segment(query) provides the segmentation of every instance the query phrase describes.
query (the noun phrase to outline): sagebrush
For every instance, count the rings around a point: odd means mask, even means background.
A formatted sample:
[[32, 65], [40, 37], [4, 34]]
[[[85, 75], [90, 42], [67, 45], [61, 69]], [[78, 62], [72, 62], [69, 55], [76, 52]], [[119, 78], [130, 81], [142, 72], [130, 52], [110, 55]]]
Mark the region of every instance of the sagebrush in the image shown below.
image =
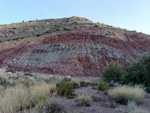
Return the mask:
[[90, 102], [91, 97], [86, 94], [78, 94], [77, 98], [77, 102], [78, 101], [80, 105], [85, 106], [89, 106], [90, 105], [89, 101]]
[[144, 97], [146, 93], [145, 92], [145, 88], [142, 88], [144, 87], [138, 85], [132, 86], [126, 86], [128, 85], [124, 86], [118, 87], [108, 91], [108, 95], [109, 97], [117, 102], [124, 104], [125, 104], [129, 101], [140, 102]]

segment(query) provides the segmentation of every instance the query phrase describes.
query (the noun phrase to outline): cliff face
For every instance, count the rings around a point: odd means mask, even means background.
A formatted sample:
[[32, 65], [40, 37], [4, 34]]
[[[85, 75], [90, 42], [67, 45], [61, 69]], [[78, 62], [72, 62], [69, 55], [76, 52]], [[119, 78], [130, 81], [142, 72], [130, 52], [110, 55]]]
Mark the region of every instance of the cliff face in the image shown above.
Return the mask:
[[68, 31], [53, 35], [47, 35], [41, 42], [34, 44], [29, 45], [25, 44], [19, 45], [15, 47], [6, 49], [0, 52], [0, 58], [1, 66], [8, 66], [9, 68], [13, 68], [19, 71], [24, 71], [44, 73], [51, 74], [65, 75], [78, 76], [99, 76], [101, 72], [103, 67], [109, 62], [113, 60], [117, 60], [126, 67], [143, 56], [144, 54], [148, 54], [150, 49], [150, 36], [148, 35], [138, 33], [129, 31], [119, 30], [111, 30], [106, 28], [102, 28], [81, 28]]

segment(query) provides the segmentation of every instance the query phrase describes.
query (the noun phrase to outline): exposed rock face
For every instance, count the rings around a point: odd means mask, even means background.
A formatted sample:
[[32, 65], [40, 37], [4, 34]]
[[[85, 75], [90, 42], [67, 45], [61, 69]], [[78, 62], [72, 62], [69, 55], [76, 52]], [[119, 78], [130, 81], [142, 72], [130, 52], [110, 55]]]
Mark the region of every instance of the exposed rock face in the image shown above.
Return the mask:
[[113, 60], [118, 60], [121, 64], [125, 66], [129, 66], [133, 62], [137, 60], [145, 54], [148, 54], [150, 49], [150, 36], [148, 35], [138, 33], [129, 31], [118, 30], [114, 30], [99, 28], [79, 28], [81, 29], [76, 29], [69, 31], [46, 37], [43, 41], [38, 44], [28, 45], [23, 45], [8, 49], [0, 52], [0, 61], [2, 66], [7, 66], [11, 68], [15, 68], [16, 70], [23, 71], [36, 72], [52, 74], [66, 75], [77, 76], [99, 76], [101, 72], [103, 67], [109, 62]]

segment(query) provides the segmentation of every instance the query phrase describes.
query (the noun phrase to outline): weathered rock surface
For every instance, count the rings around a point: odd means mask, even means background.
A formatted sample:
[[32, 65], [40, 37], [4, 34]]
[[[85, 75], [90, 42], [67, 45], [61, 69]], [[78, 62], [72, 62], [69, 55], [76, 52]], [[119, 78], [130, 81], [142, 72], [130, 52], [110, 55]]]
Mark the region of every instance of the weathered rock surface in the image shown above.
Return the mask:
[[143, 34], [130, 31], [119, 30], [113, 29], [102, 28], [84, 28], [76, 29], [53, 35], [48, 36], [41, 42], [37, 44], [27, 45], [26, 44], [7, 49], [0, 51], [0, 60], [1, 66], [8, 66], [9, 68], [13, 68], [19, 71], [24, 71], [44, 73], [51, 74], [68, 75], [75, 76], [99, 76], [101, 72], [103, 67], [109, 62], [113, 60], [117, 60], [126, 67], [143, 56], [144, 54], [148, 54], [150, 49], [150, 36]]

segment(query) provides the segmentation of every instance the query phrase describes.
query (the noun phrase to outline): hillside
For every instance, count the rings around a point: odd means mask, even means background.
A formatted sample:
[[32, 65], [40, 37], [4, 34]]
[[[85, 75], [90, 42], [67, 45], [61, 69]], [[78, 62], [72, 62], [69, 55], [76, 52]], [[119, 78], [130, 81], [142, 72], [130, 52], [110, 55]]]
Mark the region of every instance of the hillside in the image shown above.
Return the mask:
[[83, 18], [75, 17], [71, 17], [71, 18], [53, 19], [38, 20], [34, 21], [25, 22], [17, 23], [6, 25], [0, 25], [0, 41], [2, 42], [6, 41], [22, 39], [28, 37], [39, 37], [40, 35], [47, 34], [51, 34], [56, 32], [60, 32], [66, 30], [70, 30], [70, 29], [83, 27], [90, 26], [94, 26], [92, 22], [87, 19]]
[[150, 49], [150, 36], [145, 34], [134, 32], [136, 31], [129, 31], [98, 23], [94, 23], [84, 18], [74, 17], [69, 18], [44, 20], [25, 22], [16, 24], [6, 25], [0, 26], [0, 39], [2, 43], [0, 45], [0, 61], [1, 67], [5, 67], [12, 68], [19, 71], [25, 71], [42, 73], [51, 74], [65, 75], [78, 76], [99, 76], [101, 72], [103, 67], [110, 61], [117, 60], [126, 67], [143, 56], [144, 54], [148, 54]]
[[98, 23], [94, 23], [91, 21], [85, 18], [77, 17], [74, 16], [74, 17], [58, 19], [50, 19], [40, 20], [25, 22], [11, 24], [5, 25], [0, 25], [0, 42], [3, 42], [12, 40], [16, 40], [23, 39], [29, 37], [38, 37], [45, 34], [50, 34], [58, 32], [67, 31], [75, 28], [92, 27], [104, 27], [114, 29], [119, 29], [112, 26], [107, 25]]

